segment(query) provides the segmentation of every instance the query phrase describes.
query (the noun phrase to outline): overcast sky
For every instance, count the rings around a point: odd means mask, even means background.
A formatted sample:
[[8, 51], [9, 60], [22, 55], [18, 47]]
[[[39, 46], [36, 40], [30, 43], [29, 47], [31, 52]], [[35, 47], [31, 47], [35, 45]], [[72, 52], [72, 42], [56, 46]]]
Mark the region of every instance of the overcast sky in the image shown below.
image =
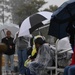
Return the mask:
[[44, 8], [48, 8], [49, 5], [55, 5], [59, 6], [65, 2], [65, 1], [69, 1], [67, 0], [44, 0], [49, 3], [46, 4], [44, 5], [43, 6], [40, 10], [43, 10]]

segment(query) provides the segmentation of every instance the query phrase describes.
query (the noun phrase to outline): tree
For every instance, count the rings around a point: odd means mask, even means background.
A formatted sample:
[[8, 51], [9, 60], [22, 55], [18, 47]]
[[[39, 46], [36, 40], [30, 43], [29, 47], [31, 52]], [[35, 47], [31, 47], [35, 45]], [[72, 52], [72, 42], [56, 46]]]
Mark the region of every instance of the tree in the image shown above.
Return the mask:
[[17, 25], [17, 20], [19, 19], [17, 15], [15, 14], [16, 12], [16, 10], [17, 12], [19, 8], [23, 8], [21, 6], [23, 5], [26, 0], [9, 0], [11, 8], [13, 8], [11, 10], [13, 23], [16, 23]]
[[3, 23], [7, 22], [7, 21], [10, 17], [11, 13], [10, 12], [11, 9], [9, 1], [5, 0], [0, 0], [0, 22]]
[[[23, 0], [21, 0], [23, 1], [19, 0], [22, 1], [19, 3], [21, 4], [16, 3], [18, 4], [14, 4], [15, 6], [11, 6], [13, 7], [11, 8], [16, 11], [13, 11], [13, 21], [18, 24], [21, 24], [22, 21], [29, 16], [39, 11], [37, 10], [45, 3], [44, 0], [25, 0], [27, 1]], [[14, 7], [16, 6], [16, 5], [18, 6], [14, 9]], [[11, 1], [15, 1], [17, 0], [13, 0]], [[22, 2], [22, 5], [21, 3]]]
[[58, 9], [58, 6], [56, 5], [53, 6], [52, 4], [51, 6], [49, 6], [51, 12], [53, 12]]
[[44, 10], [47, 11], [53, 12], [58, 9], [58, 6], [56, 5], [52, 6], [54, 5], [50, 5], [49, 8], [48, 10], [48, 8]]

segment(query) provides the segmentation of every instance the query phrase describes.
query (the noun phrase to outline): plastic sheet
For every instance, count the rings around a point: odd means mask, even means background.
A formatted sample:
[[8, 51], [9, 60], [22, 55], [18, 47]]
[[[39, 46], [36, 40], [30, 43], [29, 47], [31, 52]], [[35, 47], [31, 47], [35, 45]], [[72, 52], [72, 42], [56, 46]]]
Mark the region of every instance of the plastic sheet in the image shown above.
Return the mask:
[[30, 68], [30, 73], [34, 75], [35, 75], [39, 74], [38, 70], [39, 71], [45, 67], [53, 65], [52, 64], [52, 53], [48, 44], [43, 44], [40, 48], [38, 52], [37, 56], [33, 62], [30, 62], [28, 65], [29, 70]]

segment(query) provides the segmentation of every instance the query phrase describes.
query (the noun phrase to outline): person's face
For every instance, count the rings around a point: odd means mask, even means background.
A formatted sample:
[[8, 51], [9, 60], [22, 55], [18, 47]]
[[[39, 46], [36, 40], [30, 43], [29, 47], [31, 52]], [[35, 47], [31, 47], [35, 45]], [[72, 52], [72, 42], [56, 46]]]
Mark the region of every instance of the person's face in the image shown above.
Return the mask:
[[35, 44], [36, 48], [39, 49], [40, 45], [41, 44]]
[[11, 32], [9, 31], [8, 30], [6, 34], [8, 38], [9, 37], [11, 36]]

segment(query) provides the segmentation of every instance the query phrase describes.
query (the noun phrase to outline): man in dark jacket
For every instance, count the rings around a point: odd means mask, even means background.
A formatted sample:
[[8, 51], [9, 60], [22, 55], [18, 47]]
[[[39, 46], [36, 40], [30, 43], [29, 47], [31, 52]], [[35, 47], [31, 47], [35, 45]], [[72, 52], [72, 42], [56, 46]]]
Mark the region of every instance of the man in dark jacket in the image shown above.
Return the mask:
[[11, 73], [13, 73], [14, 64], [13, 61], [14, 63], [14, 58], [15, 48], [15, 44], [13, 42], [13, 38], [11, 36], [11, 32], [9, 31], [6, 32], [6, 37], [5, 37], [2, 39], [2, 43], [5, 43], [7, 46], [7, 50], [4, 52], [5, 56], [5, 63], [6, 73], [10, 72], [9, 71], [9, 63], [10, 61], [10, 65]]

